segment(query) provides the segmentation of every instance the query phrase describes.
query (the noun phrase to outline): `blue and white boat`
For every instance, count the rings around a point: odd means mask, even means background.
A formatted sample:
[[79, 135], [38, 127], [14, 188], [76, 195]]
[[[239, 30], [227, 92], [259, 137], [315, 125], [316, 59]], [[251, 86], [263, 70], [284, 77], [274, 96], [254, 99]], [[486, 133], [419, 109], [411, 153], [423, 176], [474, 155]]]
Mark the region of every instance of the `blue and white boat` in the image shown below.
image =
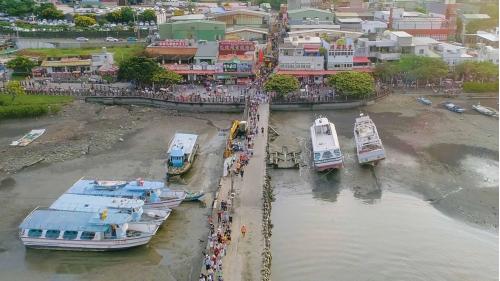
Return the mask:
[[465, 109], [448, 101], [447, 101], [442, 104], [447, 110], [458, 113], [462, 113], [466, 110]]
[[198, 147], [197, 141], [198, 135], [194, 134], [176, 133], [170, 143], [169, 148], [167, 152], [168, 170], [167, 172], [169, 176], [181, 175], [187, 172], [191, 167], [195, 158]]
[[167, 219], [171, 212], [171, 209], [143, 209], [144, 201], [137, 199], [133, 199], [114, 197], [97, 196], [76, 194], [62, 194], [49, 208], [51, 209], [60, 210], [86, 212], [101, 212], [105, 210], [109, 212], [130, 214], [133, 218], [131, 223], [149, 225], [152, 227], [155, 225], [160, 225]]
[[125, 185], [116, 189], [103, 189], [99, 187], [96, 180], [90, 180], [80, 179], [65, 192], [68, 194], [76, 194], [111, 197], [117, 197], [144, 200], [144, 209], [171, 209], [179, 206], [186, 196], [185, 191], [173, 191], [165, 187], [164, 182], [152, 181], [145, 181], [141, 179], [129, 182]]
[[98, 251], [120, 250], [139, 246], [147, 244], [155, 234], [135, 229], [129, 224], [133, 218], [130, 214], [106, 212], [97, 213], [68, 211], [37, 208], [28, 215], [19, 226], [20, 230], [19, 234], [23, 244], [27, 247], [49, 249], [67, 250]]

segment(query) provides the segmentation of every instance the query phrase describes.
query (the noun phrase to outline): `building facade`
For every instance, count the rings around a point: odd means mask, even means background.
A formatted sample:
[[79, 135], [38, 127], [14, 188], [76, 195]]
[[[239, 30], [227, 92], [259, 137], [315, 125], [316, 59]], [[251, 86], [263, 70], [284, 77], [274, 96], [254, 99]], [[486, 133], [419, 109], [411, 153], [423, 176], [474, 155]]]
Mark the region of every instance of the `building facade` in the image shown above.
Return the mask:
[[223, 39], [226, 31], [226, 26], [224, 22], [203, 20], [189, 20], [185, 21], [181, 21], [169, 23], [159, 24], [159, 31], [160, 39], [191, 39], [198, 40], [215, 41]]

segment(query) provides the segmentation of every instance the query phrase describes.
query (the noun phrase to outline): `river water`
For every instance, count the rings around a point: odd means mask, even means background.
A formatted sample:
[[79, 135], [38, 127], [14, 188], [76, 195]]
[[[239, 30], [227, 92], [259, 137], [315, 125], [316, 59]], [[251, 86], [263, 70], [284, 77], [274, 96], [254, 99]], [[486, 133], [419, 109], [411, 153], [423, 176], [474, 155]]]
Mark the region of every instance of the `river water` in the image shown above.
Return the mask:
[[[272, 277], [273, 281], [332, 280], [423, 280], [498, 280], [498, 229], [477, 225], [466, 220], [467, 210], [462, 210], [463, 202], [447, 210], [442, 210], [430, 200], [426, 200], [414, 190], [440, 184], [452, 176], [435, 167], [434, 173], [421, 166], [418, 157], [408, 153], [406, 146], [393, 140], [386, 143], [387, 159], [374, 169], [357, 166], [352, 133], [352, 125], [346, 119], [354, 120], [357, 111], [343, 111], [338, 113], [324, 112], [332, 120], [342, 120], [337, 129], [342, 150], [345, 155], [345, 168], [339, 171], [316, 174], [310, 167], [310, 141], [308, 130], [314, 118], [311, 113], [298, 113], [292, 116], [284, 114], [273, 114], [273, 124], [281, 135], [276, 141], [280, 145], [284, 143], [293, 147], [290, 141], [280, 141], [280, 139], [295, 139], [297, 143], [296, 149], [302, 150], [303, 166], [298, 170], [271, 170], [272, 182], [276, 196], [272, 211], [273, 234], [272, 239]], [[478, 158], [479, 163], [489, 170], [498, 169], [498, 160]], [[462, 188], [444, 185], [439, 188], [451, 190], [442, 198], [461, 192]], [[475, 192], [467, 200], [477, 205], [482, 205]], [[379, 121], [379, 132], [385, 133], [383, 121], [378, 114], [372, 113]], [[498, 195], [498, 178], [491, 189]], [[492, 160], [492, 167], [483, 164]]]

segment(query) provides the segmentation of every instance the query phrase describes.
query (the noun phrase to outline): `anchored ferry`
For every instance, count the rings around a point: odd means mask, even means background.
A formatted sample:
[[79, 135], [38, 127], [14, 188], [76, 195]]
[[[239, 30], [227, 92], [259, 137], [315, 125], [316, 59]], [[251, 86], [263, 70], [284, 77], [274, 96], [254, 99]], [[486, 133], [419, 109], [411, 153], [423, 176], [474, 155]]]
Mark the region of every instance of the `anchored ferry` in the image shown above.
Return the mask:
[[379, 137], [377, 129], [374, 123], [369, 116], [365, 116], [361, 113], [360, 117], [356, 118], [354, 129], [354, 133], [357, 151], [357, 155], [359, 164], [375, 164], [386, 157], [385, 150]]
[[339, 144], [335, 127], [327, 118], [323, 117], [315, 120], [314, 124], [310, 127], [313, 152], [313, 159], [315, 170], [319, 171], [323, 171], [331, 169], [335, 169], [343, 167], [343, 156]]

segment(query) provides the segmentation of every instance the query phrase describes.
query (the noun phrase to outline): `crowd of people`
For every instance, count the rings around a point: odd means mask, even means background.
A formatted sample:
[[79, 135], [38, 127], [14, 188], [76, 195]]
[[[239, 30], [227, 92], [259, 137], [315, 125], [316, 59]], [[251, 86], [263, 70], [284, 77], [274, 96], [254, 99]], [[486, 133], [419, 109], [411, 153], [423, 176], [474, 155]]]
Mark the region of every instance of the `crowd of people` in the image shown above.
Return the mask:
[[[222, 199], [219, 207], [216, 212], [217, 216], [217, 222], [213, 221], [212, 217], [209, 217], [209, 222], [210, 230], [208, 238], [208, 246], [204, 254], [203, 263], [204, 269], [199, 278], [199, 281], [223, 281], [222, 271], [223, 269], [222, 258], [226, 255], [227, 249], [231, 242], [232, 211], [231, 207], [232, 205], [231, 201], [233, 197], [229, 196], [227, 201]], [[243, 138], [244, 146], [243, 150], [233, 154], [232, 158], [227, 167], [229, 176], [239, 176], [243, 180], [245, 168], [253, 155], [253, 147], [256, 136], [264, 133], [264, 127], [260, 126], [260, 116], [258, 112], [258, 106], [262, 103], [268, 102], [268, 98], [260, 89], [261, 81], [257, 81], [253, 84], [244, 90], [244, 94], [250, 96], [247, 102], [248, 110], [247, 129], [246, 134]], [[247, 232], [246, 224], [242, 224], [240, 229], [243, 240]]]

